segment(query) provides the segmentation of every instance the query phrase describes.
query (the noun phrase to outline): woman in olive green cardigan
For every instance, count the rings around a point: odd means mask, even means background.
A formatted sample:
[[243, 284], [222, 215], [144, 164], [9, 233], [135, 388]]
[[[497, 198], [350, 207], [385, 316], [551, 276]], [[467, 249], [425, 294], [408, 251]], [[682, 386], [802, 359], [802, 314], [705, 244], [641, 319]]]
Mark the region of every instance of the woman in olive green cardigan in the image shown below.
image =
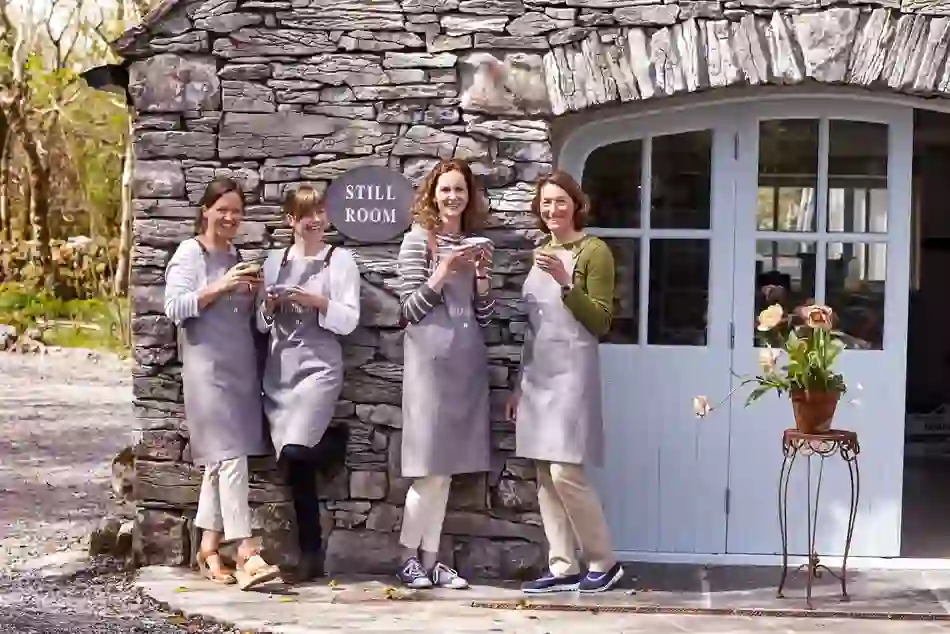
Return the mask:
[[[539, 180], [531, 207], [548, 239], [535, 253], [535, 262], [523, 286], [522, 297], [528, 311], [529, 322], [517, 387], [507, 407], [509, 418], [516, 421], [517, 455], [536, 460], [539, 503], [549, 550], [549, 573], [522, 586], [526, 593], [544, 593], [573, 590], [590, 593], [607, 591], [622, 579], [624, 569], [614, 560], [611, 540], [599, 498], [585, 477], [584, 464], [603, 465], [604, 441], [598, 349], [600, 338], [609, 331], [612, 317], [615, 273], [612, 252], [602, 240], [582, 232], [589, 208], [588, 200], [570, 174], [558, 172]], [[588, 565], [584, 575], [575, 555], [578, 544]]]

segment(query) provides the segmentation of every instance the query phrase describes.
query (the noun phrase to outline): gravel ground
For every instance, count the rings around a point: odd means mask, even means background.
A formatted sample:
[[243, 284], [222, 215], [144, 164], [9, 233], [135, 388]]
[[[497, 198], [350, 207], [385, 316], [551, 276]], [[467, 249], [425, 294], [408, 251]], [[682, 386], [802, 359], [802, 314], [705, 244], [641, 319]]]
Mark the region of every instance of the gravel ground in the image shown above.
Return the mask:
[[131, 572], [123, 569], [121, 563], [104, 560], [91, 562], [86, 558], [87, 536], [102, 516], [116, 513], [117, 505], [111, 494], [111, 459], [132, 441], [131, 366], [113, 357], [77, 350], [58, 350], [40, 356], [0, 353], [0, 634], [150, 634], [204, 634], [235, 632], [232, 628], [184, 618], [167, 612], [134, 590]]

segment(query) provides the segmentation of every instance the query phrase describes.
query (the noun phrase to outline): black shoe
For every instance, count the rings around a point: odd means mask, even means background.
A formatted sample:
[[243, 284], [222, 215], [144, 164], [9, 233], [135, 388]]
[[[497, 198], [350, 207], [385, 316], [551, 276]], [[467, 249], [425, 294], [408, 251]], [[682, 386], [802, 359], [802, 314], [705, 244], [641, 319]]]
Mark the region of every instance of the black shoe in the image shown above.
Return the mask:
[[302, 554], [296, 566], [285, 573], [282, 570], [282, 577], [285, 583], [295, 585], [310, 582], [325, 576], [322, 559], [319, 555], [312, 555]]

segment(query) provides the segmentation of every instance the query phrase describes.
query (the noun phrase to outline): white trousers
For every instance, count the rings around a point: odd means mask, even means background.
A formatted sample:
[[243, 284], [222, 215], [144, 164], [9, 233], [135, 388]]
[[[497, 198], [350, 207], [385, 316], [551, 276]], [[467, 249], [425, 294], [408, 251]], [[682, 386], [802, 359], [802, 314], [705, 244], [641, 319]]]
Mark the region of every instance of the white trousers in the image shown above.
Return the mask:
[[400, 544], [405, 548], [415, 550], [420, 548], [425, 552], [438, 553], [440, 548], [441, 535], [451, 483], [451, 476], [429, 476], [415, 479], [407, 493], [400, 537]]
[[249, 501], [249, 480], [248, 461], [246, 457], [225, 460], [206, 466], [200, 492], [195, 524], [199, 528], [216, 532], [223, 532], [225, 541], [244, 539], [252, 537]]
[[575, 551], [579, 545], [591, 572], [607, 572], [614, 564], [613, 551], [608, 527], [598, 495], [588, 482], [582, 465], [537, 461], [538, 497], [543, 526], [549, 546], [549, 568], [553, 575], [560, 576], [576, 574], [581, 570]]

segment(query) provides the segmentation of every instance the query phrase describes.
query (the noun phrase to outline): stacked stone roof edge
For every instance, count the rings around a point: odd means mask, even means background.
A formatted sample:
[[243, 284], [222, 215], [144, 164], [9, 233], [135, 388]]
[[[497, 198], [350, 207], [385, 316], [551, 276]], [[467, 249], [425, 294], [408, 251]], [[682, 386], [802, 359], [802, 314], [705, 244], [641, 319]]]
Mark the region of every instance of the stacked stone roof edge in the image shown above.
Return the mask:
[[128, 29], [118, 38], [111, 43], [112, 49], [120, 56], [129, 50], [140, 37], [146, 36], [151, 28], [158, 24], [176, 8], [180, 5], [184, 4], [189, 0], [163, 0], [144, 17], [141, 23]]

